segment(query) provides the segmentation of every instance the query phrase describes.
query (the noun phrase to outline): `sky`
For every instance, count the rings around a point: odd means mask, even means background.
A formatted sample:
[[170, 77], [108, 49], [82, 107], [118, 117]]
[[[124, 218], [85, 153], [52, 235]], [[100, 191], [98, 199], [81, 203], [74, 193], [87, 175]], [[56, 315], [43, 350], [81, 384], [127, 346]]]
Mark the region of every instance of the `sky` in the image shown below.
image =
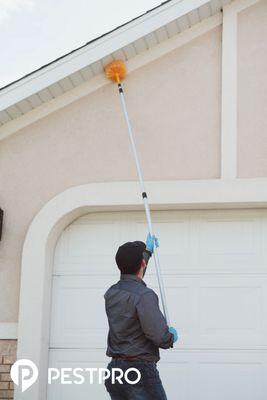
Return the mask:
[[94, 38], [126, 22], [161, 3], [163, 0], [67, 0], [0, 0], [0, 45], [1, 51], [0, 74], [0, 88], [11, 82], [84, 44]]

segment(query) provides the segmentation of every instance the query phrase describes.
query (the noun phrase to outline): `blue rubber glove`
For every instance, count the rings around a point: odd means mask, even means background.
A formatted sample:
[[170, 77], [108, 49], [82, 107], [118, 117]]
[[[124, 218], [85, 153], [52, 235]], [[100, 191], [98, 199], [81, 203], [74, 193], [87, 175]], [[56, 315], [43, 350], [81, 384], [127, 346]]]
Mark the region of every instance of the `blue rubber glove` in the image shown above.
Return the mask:
[[174, 337], [173, 343], [175, 343], [178, 339], [178, 334], [175, 328], [173, 327], [169, 327], [169, 331]]
[[159, 247], [158, 239], [154, 236], [156, 235], [150, 235], [152, 234], [148, 233], [146, 241], [146, 249], [150, 251], [152, 255], [154, 251], [154, 246]]

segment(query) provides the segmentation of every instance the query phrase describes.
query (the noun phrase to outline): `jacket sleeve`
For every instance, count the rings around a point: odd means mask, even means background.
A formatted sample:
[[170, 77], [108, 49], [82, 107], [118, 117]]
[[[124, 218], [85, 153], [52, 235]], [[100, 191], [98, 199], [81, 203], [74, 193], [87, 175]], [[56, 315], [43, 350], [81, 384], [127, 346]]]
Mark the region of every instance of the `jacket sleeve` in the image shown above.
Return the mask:
[[154, 343], [158, 347], [165, 349], [173, 347], [173, 335], [169, 333], [167, 324], [165, 319], [159, 307], [158, 297], [154, 291], [152, 290], [142, 294], [136, 306], [138, 317], [143, 331], [146, 337]]

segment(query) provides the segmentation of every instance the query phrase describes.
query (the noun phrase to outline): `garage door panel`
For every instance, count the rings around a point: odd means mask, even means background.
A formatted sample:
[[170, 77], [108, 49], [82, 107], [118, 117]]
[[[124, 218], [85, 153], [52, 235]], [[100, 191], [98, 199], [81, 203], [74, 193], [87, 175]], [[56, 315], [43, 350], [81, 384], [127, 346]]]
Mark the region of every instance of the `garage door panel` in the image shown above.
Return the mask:
[[259, 332], [261, 320], [261, 308], [262, 304], [261, 299], [261, 287], [212, 287], [202, 286], [200, 289], [200, 299], [199, 303], [200, 307], [200, 326], [202, 327], [203, 333], [211, 332], [215, 333], [220, 330], [231, 332], [254, 330]]
[[[193, 253], [191, 250], [192, 240], [190, 233], [190, 227], [191, 223], [190, 220], [182, 219], [177, 217], [173, 220], [167, 216], [159, 216], [157, 213], [153, 220], [153, 225], [154, 231], [157, 235], [159, 237], [160, 243], [159, 251], [160, 255], [162, 270], [163, 273], [176, 273], [182, 268], [192, 268], [194, 267]], [[140, 221], [129, 221], [124, 232], [124, 238], [121, 243], [126, 241], [145, 240], [147, 233], [147, 225], [143, 218]], [[148, 270], [147, 274], [155, 274], [153, 262], [149, 262], [151, 266]]]
[[[183, 351], [173, 350], [169, 352], [161, 351], [161, 361], [159, 365], [160, 372], [170, 399], [194, 400], [200, 398], [211, 400], [235, 400], [239, 399], [254, 400], [265, 400], [267, 391], [267, 351], [254, 351], [236, 350], [232, 349], [231, 351], [227, 350], [220, 351], [212, 350]], [[179, 385], [174, 385], [180, 375]], [[179, 368], [179, 375], [177, 372]]]
[[[181, 258], [187, 259], [190, 245], [190, 230], [189, 232], [190, 221], [182, 220], [168, 221], [160, 221], [157, 219], [153, 221], [154, 232], [155, 231], [160, 239], [160, 244], [161, 252], [162, 256], [173, 256]], [[136, 240], [136, 236], [137, 237], [145, 238], [147, 233], [147, 225], [144, 221], [143, 223], [140, 222], [133, 225], [133, 234], [130, 240]], [[172, 237], [172, 240], [169, 239]]]
[[78, 276], [67, 276], [63, 277], [54, 277], [53, 282], [53, 299], [50, 342], [50, 347], [77, 347], [79, 348], [84, 346], [93, 348], [98, 347], [104, 348], [106, 345], [106, 334], [108, 327], [104, 307], [104, 300], [103, 295], [110, 281], [101, 277], [92, 277], [88, 276], [82, 277]]
[[[176, 276], [165, 275], [164, 280], [171, 318], [171, 324], [177, 327], [181, 336], [180, 346], [227, 348], [231, 346], [240, 347], [267, 346], [267, 277], [263, 275], [243, 275], [227, 274], [229, 275], [199, 276], [184, 275]], [[149, 276], [146, 280], [149, 286], [153, 288], [159, 296], [159, 292], [156, 277]]]
[[168, 400], [173, 400], [180, 399], [178, 400], [189, 399], [190, 382], [192, 378], [192, 365], [187, 357], [177, 357], [175, 361], [171, 362], [162, 360], [158, 365], [159, 370], [161, 379], [164, 384], [164, 388], [166, 392]]
[[[94, 399], [109, 400], [109, 397], [104, 386], [98, 383], [98, 375], [93, 375], [95, 384], [91, 384], [89, 373], [81, 373], [85, 377], [85, 381], [82, 385], [76, 384], [68, 384], [62, 385], [59, 381], [55, 381], [50, 385], [48, 385], [48, 400], [57, 400], [62, 399], [67, 400], [71, 400], [75, 399], [82, 400]], [[109, 359], [104, 355], [103, 351], [95, 350], [50, 350], [49, 367], [61, 369], [62, 368], [80, 368], [84, 369], [89, 368], [106, 368]], [[74, 381], [76, 378], [72, 376]]]
[[220, 218], [203, 218], [200, 228], [200, 247], [204, 254], [211, 255], [223, 255], [227, 256], [248, 255], [258, 254], [260, 250], [261, 237], [258, 234], [260, 221], [254, 218], [242, 220], [235, 218]]
[[[175, 211], [153, 212], [154, 229], [160, 240], [159, 254], [161, 262], [171, 322], [177, 328], [180, 338], [174, 349], [161, 351], [162, 359], [159, 365], [164, 383], [170, 400], [203, 400], [265, 400], [267, 396], [267, 221], [267, 212], [263, 210], [244, 210], [208, 211]], [[114, 258], [118, 246], [129, 240], [144, 240], [147, 230], [143, 212], [93, 213], [78, 219], [65, 230], [58, 242], [55, 254], [55, 266], [53, 274], [52, 308], [50, 346], [50, 364], [101, 367], [106, 365], [107, 361], [105, 354], [108, 328], [104, 307], [104, 294], [108, 287], [119, 279], [119, 273]], [[97, 385], [93, 387], [86, 385], [79, 386], [58, 385], [49, 389], [48, 400], [63, 398], [67, 400], [75, 398], [81, 400], [86, 398], [107, 399], [104, 388]], [[159, 294], [157, 279], [153, 260], [150, 260], [145, 282]]]
[[[180, 346], [195, 347], [262, 346], [267, 345], [267, 304], [266, 300], [267, 284], [267, 278], [263, 276], [238, 276], [234, 275], [204, 276], [175, 276], [166, 275], [164, 279], [172, 324], [178, 328], [181, 337]], [[51, 347], [60, 347], [64, 346], [77, 347], [106, 347], [106, 333], [108, 328], [104, 308], [104, 300], [103, 296], [107, 288], [119, 279], [118, 274], [115, 279], [111, 277], [91, 276], [73, 276], [55, 277], [53, 287], [54, 299], [53, 303], [51, 337]], [[156, 277], [149, 276], [146, 283], [160, 295]]]
[[261, 216], [248, 218], [248, 217], [240, 219], [237, 212], [237, 216], [229, 218], [228, 216], [218, 218], [218, 216], [208, 217], [203, 216], [199, 224], [199, 229], [198, 236], [199, 240], [198, 261], [199, 268], [202, 270], [211, 267], [214, 272], [251, 272], [252, 267], [254, 272], [267, 272], [266, 265], [267, 258], [265, 248], [265, 240], [262, 229], [262, 220]]
[[[169, 286], [166, 281], [166, 293], [168, 300], [168, 304], [169, 310], [171, 317], [171, 325], [176, 327], [181, 338], [180, 345], [182, 346], [193, 342], [195, 334], [192, 331], [192, 327], [195, 326], [196, 322], [194, 319], [194, 299], [192, 302], [192, 285], [181, 285], [181, 282], [176, 282], [175, 286]], [[155, 285], [154, 290], [158, 293], [158, 289]]]
[[[251, 361], [238, 361], [238, 357], [236, 360], [220, 361], [198, 363], [197, 368], [197, 377], [195, 380], [195, 388], [194, 390], [200, 393], [206, 393], [205, 400], [224, 400], [226, 399], [231, 400], [237, 399], [248, 400], [263, 400], [265, 397], [264, 382], [266, 375], [264, 378], [264, 370], [266, 367], [259, 360]], [[193, 400], [193, 395], [191, 397]]]
[[[230, 212], [209, 212], [186, 214], [187, 218], [178, 213], [158, 212], [154, 213], [154, 229], [160, 240], [160, 246], [159, 251], [163, 273], [169, 274], [186, 273], [245, 273], [249, 272], [262, 273], [267, 273], [267, 217], [260, 212], [247, 215], [242, 211]], [[141, 213], [134, 213], [134, 216], [122, 219], [116, 212], [116, 217], [108, 218], [108, 214], [105, 213], [97, 224], [95, 214], [86, 218], [84, 217], [79, 219], [65, 230], [58, 244], [55, 255], [55, 274], [86, 274], [115, 274], [117, 269], [114, 259], [117, 247], [123, 242], [137, 239], [144, 240], [147, 233], [147, 226]], [[155, 270], [152, 265], [147, 272], [154, 274]]]
[[[161, 361], [158, 366], [169, 400], [195, 400], [197, 395], [206, 400], [235, 400], [239, 399], [246, 400], [265, 400], [267, 376], [267, 351], [213, 351], [209, 350], [187, 351], [172, 350], [170, 351], [161, 351]], [[55, 368], [105, 368], [109, 360], [101, 350], [51, 350], [50, 355], [49, 366]], [[92, 386], [87, 378], [84, 385], [61, 385], [57, 383], [48, 387], [49, 393], [49, 400], [72, 400], [78, 396], [79, 400], [91, 398], [104, 400], [108, 398], [104, 386], [97, 383]]]
[[201, 278], [198, 291], [199, 317], [200, 338], [202, 343], [209, 343], [210, 346], [220, 343], [224, 346], [246, 347], [253, 346], [266, 346], [267, 342], [265, 333], [267, 326], [267, 305], [264, 294], [267, 290], [267, 284], [266, 277], [262, 276], [246, 276], [231, 275], [227, 276], [219, 276], [209, 277], [205, 280]]
[[115, 271], [116, 264], [114, 258], [114, 251], [124, 240], [124, 234], [120, 230], [120, 225], [117, 225], [115, 222], [98, 224], [90, 222], [90, 224], [76, 222], [65, 230], [55, 253], [54, 274], [73, 274], [73, 272], [80, 274], [94, 274], [98, 273], [105, 274]]

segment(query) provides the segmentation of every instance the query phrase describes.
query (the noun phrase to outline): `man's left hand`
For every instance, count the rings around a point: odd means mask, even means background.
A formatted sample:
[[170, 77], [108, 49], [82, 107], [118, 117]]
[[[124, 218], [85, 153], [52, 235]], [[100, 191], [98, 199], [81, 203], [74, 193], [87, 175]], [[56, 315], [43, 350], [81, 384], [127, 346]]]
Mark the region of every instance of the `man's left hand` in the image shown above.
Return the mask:
[[150, 235], [152, 234], [148, 233], [146, 241], [146, 249], [152, 254], [153, 254], [155, 246], [158, 247], [159, 247], [158, 239], [154, 236], [156, 235]]

